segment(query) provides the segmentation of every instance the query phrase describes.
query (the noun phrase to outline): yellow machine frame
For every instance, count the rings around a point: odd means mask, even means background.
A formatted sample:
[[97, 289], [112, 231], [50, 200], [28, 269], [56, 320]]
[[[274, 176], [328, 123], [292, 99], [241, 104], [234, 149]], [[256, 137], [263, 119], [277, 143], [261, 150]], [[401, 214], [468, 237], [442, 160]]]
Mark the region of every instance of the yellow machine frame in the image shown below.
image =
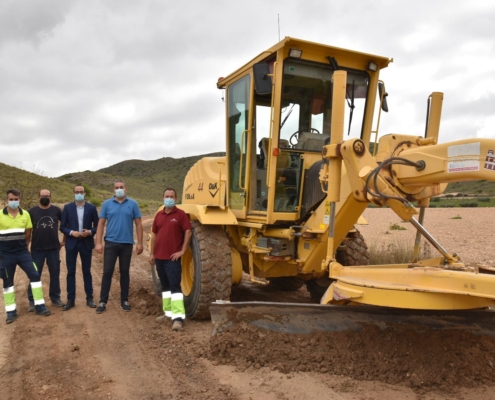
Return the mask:
[[[229, 88], [241, 81], [249, 82], [249, 106], [255, 105], [255, 66], [268, 60], [272, 69], [265, 77], [270, 77], [272, 84], [270, 105], [271, 111], [266, 164], [267, 209], [255, 212], [250, 204], [255, 180], [255, 118], [246, 118], [246, 129], [241, 132], [240, 164], [246, 171], [237, 178], [229, 177], [229, 168], [235, 161], [231, 150], [225, 157], [205, 158], [192, 167], [185, 180], [181, 208], [201, 224], [223, 226], [229, 238], [232, 257], [232, 281], [237, 284], [245, 270], [253, 282], [267, 283], [266, 278], [297, 277], [306, 280], [328, 277], [333, 282], [321, 300], [322, 304], [347, 302], [403, 308], [432, 309], [466, 309], [493, 306], [495, 297], [495, 277], [477, 268], [464, 265], [459, 257], [446, 251], [422, 226], [422, 217], [431, 197], [442, 193], [449, 182], [480, 179], [495, 180], [495, 170], [483, 168], [484, 157], [495, 148], [495, 141], [486, 139], [468, 139], [452, 143], [437, 144], [439, 132], [443, 94], [438, 92], [432, 93], [426, 137], [396, 134], [382, 136], [370, 154], [371, 134], [378, 136], [378, 127], [372, 128], [374, 117], [379, 121], [385, 95], [379, 95], [379, 72], [393, 60], [387, 58], [323, 45], [287, 37], [217, 83], [218, 88], [226, 90], [229, 105]], [[298, 50], [306, 62], [324, 65], [337, 59], [340, 66], [333, 71], [330, 143], [323, 146], [321, 153], [301, 151], [301, 170], [306, 171], [323, 159], [319, 180], [326, 197], [300, 226], [300, 209], [283, 212], [275, 210], [278, 161], [282, 151], [279, 147], [281, 119], [284, 61], [290, 58], [293, 50]], [[418, 230], [440, 253], [440, 257], [402, 265], [360, 266], [344, 266], [337, 262], [335, 254], [370, 202], [380, 206], [388, 206], [403, 220], [410, 221]], [[365, 71], [369, 77], [366, 109], [363, 116], [361, 138], [344, 140], [344, 117], [348, 92], [347, 72], [352, 70]], [[272, 247], [260, 244], [263, 238], [272, 238], [295, 243], [294, 255], [271, 256]], [[183, 283], [186, 296], [191, 290], [194, 274], [188, 273]], [[190, 272], [191, 256], [186, 255], [182, 263]], [[227, 107], [226, 130], [231, 129]], [[232, 196], [234, 183], [239, 187], [236, 196]], [[227, 148], [234, 148], [227, 134]], [[306, 183], [302, 175], [300, 184], [303, 188]], [[298, 201], [300, 205], [303, 194], [301, 189]], [[419, 209], [411, 204], [417, 200]]]

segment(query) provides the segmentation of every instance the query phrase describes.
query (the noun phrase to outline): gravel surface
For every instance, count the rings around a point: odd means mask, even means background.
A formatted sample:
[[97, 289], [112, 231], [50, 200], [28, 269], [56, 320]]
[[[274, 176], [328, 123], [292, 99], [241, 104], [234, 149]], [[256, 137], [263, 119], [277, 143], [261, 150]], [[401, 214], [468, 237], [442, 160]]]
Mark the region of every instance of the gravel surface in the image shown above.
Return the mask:
[[[457, 253], [465, 263], [477, 263], [495, 266], [495, 248], [494, 244], [495, 226], [495, 208], [452, 208], [436, 209], [432, 208], [425, 211], [424, 228], [450, 253]], [[368, 247], [377, 246], [386, 246], [391, 243], [401, 242], [414, 244], [416, 230], [410, 223], [403, 221], [390, 209], [368, 208], [363, 215], [369, 224], [357, 226], [365, 238]], [[394, 224], [407, 228], [404, 230], [393, 230], [389, 227]], [[432, 256], [437, 257], [438, 253], [432, 248]]]

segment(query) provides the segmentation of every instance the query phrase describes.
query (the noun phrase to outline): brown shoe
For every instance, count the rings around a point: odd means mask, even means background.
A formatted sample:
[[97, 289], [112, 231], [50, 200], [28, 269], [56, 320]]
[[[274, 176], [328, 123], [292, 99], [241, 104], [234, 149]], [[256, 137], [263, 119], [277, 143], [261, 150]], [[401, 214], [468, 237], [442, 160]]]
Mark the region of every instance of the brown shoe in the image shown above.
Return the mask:
[[65, 305], [65, 303], [59, 299], [55, 300], [52, 300], [52, 305], [60, 307], [64, 307]]
[[165, 322], [170, 321], [170, 317], [169, 316], [168, 317], [165, 313], [160, 316], [156, 318], [156, 322], [161, 323]]
[[183, 326], [183, 325], [182, 321], [178, 320], [175, 320], [172, 325], [172, 330], [177, 331], [181, 330]]

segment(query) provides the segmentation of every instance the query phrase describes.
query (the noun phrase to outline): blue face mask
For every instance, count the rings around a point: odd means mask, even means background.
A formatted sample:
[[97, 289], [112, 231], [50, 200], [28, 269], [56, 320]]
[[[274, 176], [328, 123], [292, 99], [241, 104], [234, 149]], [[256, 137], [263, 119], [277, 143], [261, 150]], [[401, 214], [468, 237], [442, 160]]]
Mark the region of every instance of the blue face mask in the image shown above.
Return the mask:
[[8, 206], [12, 209], [17, 209], [19, 206], [20, 202], [18, 201], [8, 201]]
[[75, 200], [79, 202], [83, 201], [85, 197], [85, 195], [83, 194], [75, 194]]
[[171, 198], [165, 198], [164, 200], [164, 204], [166, 208], [171, 208], [175, 206], [175, 200]]
[[116, 197], [119, 198], [123, 198], [125, 195], [125, 190], [123, 189], [116, 189], [115, 192]]

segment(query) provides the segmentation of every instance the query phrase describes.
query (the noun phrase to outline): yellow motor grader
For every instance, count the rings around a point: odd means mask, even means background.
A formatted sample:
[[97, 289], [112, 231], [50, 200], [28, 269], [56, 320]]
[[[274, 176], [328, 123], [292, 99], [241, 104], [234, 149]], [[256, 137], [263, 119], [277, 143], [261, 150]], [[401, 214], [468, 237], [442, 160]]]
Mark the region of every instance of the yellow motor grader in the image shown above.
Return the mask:
[[[188, 318], [211, 318], [218, 328], [236, 321], [245, 320], [270, 329], [305, 332], [315, 329], [339, 330], [353, 328], [362, 322], [413, 321], [444, 327], [460, 322], [480, 332], [493, 332], [491, 325], [495, 315], [487, 309], [495, 304], [495, 268], [464, 264], [458, 255], [447, 250], [422, 225], [431, 197], [442, 193], [449, 182], [486, 179], [495, 182], [495, 141], [476, 138], [438, 144], [443, 94], [435, 92], [430, 95], [425, 134], [416, 136], [396, 133], [378, 136], [382, 111], [388, 111], [386, 89], [378, 74], [392, 59], [287, 37], [226, 77], [218, 80], [217, 87], [225, 91], [226, 115], [226, 157], [206, 157], [191, 167], [184, 182], [181, 208], [189, 215], [195, 227], [190, 247], [182, 259], [182, 284]], [[409, 264], [368, 265], [368, 249], [356, 226], [370, 203], [391, 208], [401, 220], [409, 221], [418, 231], [413, 258]], [[305, 283], [312, 297], [319, 301], [319, 305], [251, 302], [229, 303], [232, 285], [240, 282], [244, 271], [252, 282], [293, 290]], [[426, 240], [439, 252], [436, 258], [420, 260], [421, 240]]]

